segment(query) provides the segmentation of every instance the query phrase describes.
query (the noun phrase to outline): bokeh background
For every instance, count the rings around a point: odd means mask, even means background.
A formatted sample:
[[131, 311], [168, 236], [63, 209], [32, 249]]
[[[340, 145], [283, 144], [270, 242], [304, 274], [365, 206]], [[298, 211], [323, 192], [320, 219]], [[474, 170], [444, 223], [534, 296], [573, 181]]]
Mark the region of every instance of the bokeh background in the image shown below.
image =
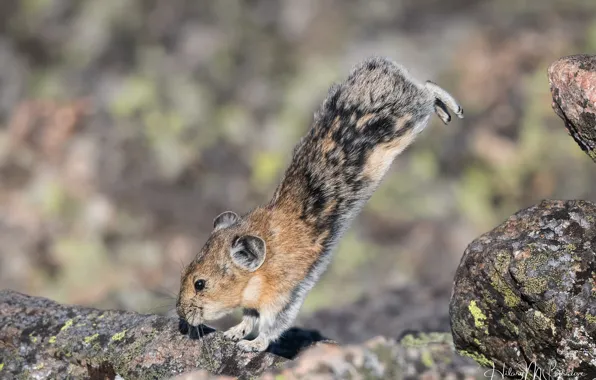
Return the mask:
[[596, 171], [592, 162], [579, 150], [552, 110], [546, 68], [561, 55], [596, 52], [596, 2], [585, 0], [359, 0], [201, 0], [1, 0], [0, 5], [0, 287], [70, 303], [157, 313], [172, 313], [181, 267], [193, 258], [210, 232], [213, 218], [222, 211], [246, 212], [269, 199], [290, 157], [292, 147], [309, 126], [312, 116], [332, 82], [345, 77], [352, 66], [369, 55], [385, 55], [405, 65], [421, 80], [432, 79], [455, 95], [464, 107], [467, 117], [444, 127], [437, 118], [413, 146], [396, 161], [389, 175], [340, 243], [330, 269], [305, 302], [301, 321], [317, 310], [341, 307], [359, 299], [373, 299], [385, 289], [437, 289], [418, 303], [447, 302], [452, 278], [466, 245], [516, 211], [547, 198], [596, 200]]

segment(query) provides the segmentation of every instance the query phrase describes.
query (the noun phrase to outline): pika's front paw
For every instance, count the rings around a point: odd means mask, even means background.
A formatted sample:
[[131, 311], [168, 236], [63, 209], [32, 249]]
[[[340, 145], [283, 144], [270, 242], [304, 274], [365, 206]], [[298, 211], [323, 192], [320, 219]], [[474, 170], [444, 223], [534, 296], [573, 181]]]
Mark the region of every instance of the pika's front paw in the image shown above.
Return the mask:
[[260, 352], [265, 351], [268, 347], [270, 343], [266, 340], [258, 337], [251, 341], [247, 340], [243, 340], [237, 343], [238, 348], [246, 352]]
[[244, 324], [240, 324], [231, 328], [224, 332], [224, 337], [227, 339], [234, 341], [239, 341], [249, 334], [250, 332]]

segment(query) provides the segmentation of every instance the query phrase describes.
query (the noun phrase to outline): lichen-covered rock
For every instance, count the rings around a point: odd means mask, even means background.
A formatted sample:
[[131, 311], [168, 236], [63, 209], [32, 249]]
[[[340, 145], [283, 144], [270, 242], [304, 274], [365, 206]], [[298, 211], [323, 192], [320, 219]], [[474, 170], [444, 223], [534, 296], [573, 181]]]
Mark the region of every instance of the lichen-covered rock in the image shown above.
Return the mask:
[[[189, 328], [172, 318], [121, 311], [105, 311], [77, 306], [60, 305], [47, 299], [27, 296], [11, 291], [0, 291], [0, 378], [53, 378], [130, 379], [226, 380], [232, 378], [251, 378], [278, 379], [280, 375], [285, 379], [320, 379], [344, 377], [378, 379], [440, 379], [450, 376], [462, 379], [479, 379], [482, 371], [475, 363], [458, 355], [454, 350], [450, 333], [417, 333], [404, 336], [400, 341], [377, 338], [362, 345], [341, 347], [323, 337], [315, 331], [293, 328], [287, 331], [279, 341], [263, 353], [245, 353], [237, 350], [235, 344], [224, 339], [221, 333], [211, 331], [198, 341], [180, 333]], [[300, 357], [295, 362], [286, 361], [300, 353]]]
[[173, 318], [120, 311], [105, 311], [77, 306], [60, 305], [44, 298], [30, 297], [14, 291], [0, 291], [0, 378], [75, 378], [114, 379], [119, 375], [125, 379], [160, 379], [203, 368], [211, 373], [244, 378], [257, 376], [265, 370], [286, 361], [285, 357], [292, 357], [301, 349], [323, 339], [319, 333], [292, 328], [277, 344], [270, 347], [270, 352], [258, 353], [245, 353], [237, 349], [234, 343], [223, 338], [223, 334], [216, 332], [205, 335], [200, 342], [180, 333], [178, 321]]
[[[417, 380], [460, 379], [464, 380], [485, 379], [483, 370], [476, 363], [460, 356], [454, 350], [450, 333], [413, 333], [406, 336], [400, 341], [378, 337], [359, 345], [342, 346], [327, 344], [319, 344], [303, 352], [296, 360], [286, 363], [278, 368], [272, 368], [258, 378], [264, 380], [303, 380], [366, 379]], [[203, 371], [176, 377], [176, 380], [228, 380], [210, 376]]]
[[596, 56], [586, 55], [575, 55], [559, 59], [550, 66], [548, 70], [549, 81], [553, 98], [553, 109], [563, 119], [570, 134], [584, 151], [596, 162]]
[[518, 371], [537, 371], [565, 376], [566, 379], [590, 379], [596, 376], [596, 204], [584, 201], [544, 201], [538, 205], [519, 211], [500, 226], [478, 238], [467, 247], [456, 274], [450, 308], [452, 331], [456, 348], [463, 354], [471, 357], [484, 366]]

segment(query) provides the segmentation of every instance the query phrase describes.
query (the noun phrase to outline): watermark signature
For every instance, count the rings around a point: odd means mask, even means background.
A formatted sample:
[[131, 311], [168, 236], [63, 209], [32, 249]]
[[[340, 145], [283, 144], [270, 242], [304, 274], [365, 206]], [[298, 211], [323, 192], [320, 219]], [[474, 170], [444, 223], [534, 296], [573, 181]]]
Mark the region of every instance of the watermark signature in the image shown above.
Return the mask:
[[[582, 372], [577, 372], [573, 370], [556, 369], [556, 363], [547, 368], [542, 368], [534, 362], [530, 363], [526, 363], [525, 368], [516, 369], [511, 367], [503, 366], [499, 369], [493, 365], [492, 369], [487, 370], [484, 372], [484, 376], [492, 380], [496, 380], [510, 378], [520, 378], [524, 380], [536, 380], [549, 379], [556, 380], [585, 378], [585, 374]], [[596, 378], [591, 379], [595, 380]]]

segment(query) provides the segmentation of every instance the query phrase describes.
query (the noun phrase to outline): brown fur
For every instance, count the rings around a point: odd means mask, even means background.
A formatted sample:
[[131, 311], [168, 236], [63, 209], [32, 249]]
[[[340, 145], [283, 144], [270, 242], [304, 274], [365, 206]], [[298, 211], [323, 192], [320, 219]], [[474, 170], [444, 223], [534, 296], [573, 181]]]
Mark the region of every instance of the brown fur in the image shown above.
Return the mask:
[[[239, 307], [258, 309], [266, 305], [274, 305], [285, 293], [289, 297], [290, 292], [304, 277], [321, 250], [321, 243], [326, 234], [318, 236], [309, 225], [301, 221], [292, 214], [284, 211], [289, 209], [282, 204], [279, 208], [256, 208], [238, 228], [218, 231], [211, 237], [212, 243], [198, 255], [197, 259], [188, 267], [182, 279], [180, 297], [183, 304], [192, 303], [197, 296], [203, 304], [218, 302], [225, 309], [230, 311]], [[230, 263], [225, 247], [232, 240], [232, 236], [248, 233], [261, 236], [268, 242], [267, 259], [257, 271], [250, 273], [239, 269]], [[245, 303], [242, 295], [250, 280], [255, 277], [260, 277], [260, 296]], [[207, 290], [196, 296], [193, 284], [196, 279], [208, 279]], [[227, 278], [231, 281], [216, 281]], [[286, 205], [293, 209], [297, 205]], [[293, 234], [287, 234], [288, 229]]]
[[[260, 333], [257, 339], [240, 343], [245, 350], [262, 350], [282, 333], [294, 319], [305, 296], [328, 264], [331, 250], [343, 232], [379, 184], [393, 161], [415, 138], [424, 128], [430, 115], [437, 111], [443, 122], [449, 118], [448, 108], [461, 117], [462, 110], [451, 96], [435, 84], [422, 85], [410, 77], [402, 67], [384, 59], [370, 59], [359, 65], [344, 83], [332, 87], [327, 98], [317, 113], [311, 129], [294, 150], [292, 161], [270, 202], [241, 217], [231, 213], [216, 219], [217, 226], [203, 249], [182, 276], [178, 308], [179, 315], [193, 325], [219, 317], [239, 307], [246, 309], [243, 322], [225, 333], [234, 339], [242, 339], [258, 320]], [[196, 280], [206, 280], [206, 287], [201, 290], [195, 290]], [[255, 244], [237, 246], [244, 239], [249, 239]]]

